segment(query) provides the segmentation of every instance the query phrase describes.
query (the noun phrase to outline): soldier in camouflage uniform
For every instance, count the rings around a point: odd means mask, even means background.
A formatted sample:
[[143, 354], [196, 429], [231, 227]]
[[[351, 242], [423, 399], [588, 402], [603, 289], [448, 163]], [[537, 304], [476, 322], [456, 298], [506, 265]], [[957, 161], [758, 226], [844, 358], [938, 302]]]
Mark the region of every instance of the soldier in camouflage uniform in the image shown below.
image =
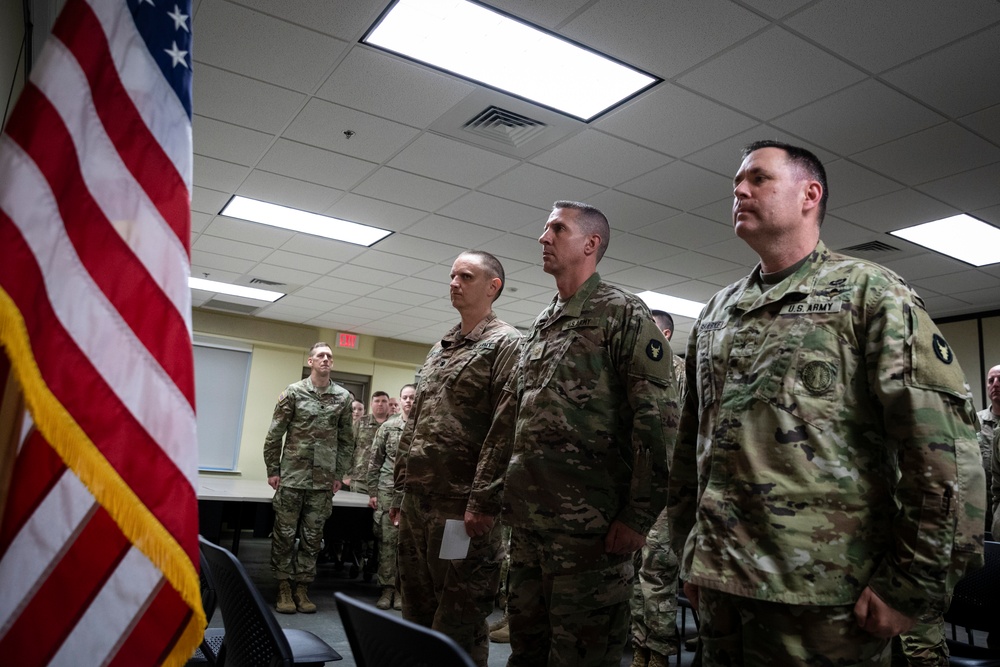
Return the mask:
[[[679, 566], [676, 556], [670, 546], [667, 515], [662, 511], [647, 535], [645, 545], [635, 554], [633, 562], [637, 575], [634, 581], [630, 606], [632, 615], [631, 638], [633, 653], [632, 667], [666, 667], [669, 663], [669, 656], [677, 654], [680, 648], [676, 620]], [[671, 342], [674, 325], [672, 316], [663, 310], [653, 310], [651, 314], [656, 325], [660, 329], [667, 341]], [[678, 403], [683, 401], [685, 385], [685, 371], [683, 359], [677, 355], [672, 356], [674, 372], [678, 387]]]
[[[978, 435], [978, 440], [986, 473], [987, 488], [991, 508], [993, 499], [992, 488], [992, 446], [993, 434], [998, 430], [1000, 419], [1000, 365], [996, 365], [989, 370], [987, 376], [987, 398], [990, 405], [977, 413], [980, 424]], [[1000, 538], [1000, 535], [995, 535], [994, 539]], [[991, 526], [987, 525], [987, 530]]]
[[415, 399], [415, 385], [407, 384], [400, 389], [400, 401], [401, 413], [389, 418], [379, 429], [373, 442], [367, 473], [367, 486], [370, 497], [369, 506], [374, 509], [374, 528], [379, 547], [378, 583], [382, 588], [382, 593], [376, 604], [379, 609], [402, 608], [402, 598], [397, 588], [397, 555], [398, 529], [390, 520], [388, 511], [392, 501], [393, 474], [399, 441]]
[[875, 264], [832, 253], [818, 238], [828, 191], [823, 166], [810, 152], [773, 141], [749, 145], [734, 181], [734, 231], [762, 260], [748, 277], [724, 289], [708, 302], [692, 332], [686, 357], [688, 390], [671, 471], [668, 511], [674, 546], [680, 557], [686, 593], [701, 613], [700, 633], [705, 665], [779, 664], [888, 665], [889, 638], [910, 629], [918, 617], [942, 610], [948, 593], [969, 566], [981, 565], [984, 481], [973, 429], [975, 415], [960, 365], [916, 295], [897, 275]]
[[[350, 393], [330, 380], [332, 365], [332, 350], [327, 343], [316, 343], [310, 351], [307, 363], [311, 370], [310, 377], [290, 385], [280, 394], [264, 444], [264, 457], [269, 484], [275, 491], [273, 505], [275, 514], [271, 550], [271, 569], [279, 583], [277, 610], [282, 613], [314, 613], [317, 607], [308, 598], [307, 587], [315, 579], [317, 556], [321, 545], [324, 525], [332, 510], [332, 497], [341, 487], [343, 475], [349, 468], [352, 443]], [[293, 555], [296, 532], [299, 537], [298, 553]], [[294, 602], [291, 587], [293, 581], [296, 585]]]
[[[509, 433], [490, 434], [494, 414], [518, 353], [520, 336], [516, 329], [496, 318], [491, 306], [502, 290], [504, 278], [502, 265], [491, 254], [471, 250], [459, 256], [453, 264], [450, 291], [452, 304], [461, 315], [461, 321], [434, 346], [420, 371], [415, 405], [400, 442], [395, 468], [392, 520], [399, 525], [398, 565], [405, 618], [447, 634], [471, 655], [477, 665], [487, 666], [489, 648], [487, 618], [493, 608], [502, 557], [501, 532], [495, 519], [499, 514], [504, 468], [494, 464], [509, 450]], [[439, 558], [445, 520], [463, 520], [471, 541], [466, 559], [445, 561]]]
[[524, 343], [521, 361], [497, 428], [515, 427], [515, 439], [504, 491], [504, 520], [512, 527], [508, 609], [511, 649], [508, 667], [616, 666], [620, 663], [627, 636], [634, 554], [665, 503], [667, 458], [677, 429], [676, 387], [669, 346], [642, 302], [633, 295], [603, 282], [595, 269], [611, 238], [606, 216], [592, 206], [575, 202], [557, 201], [540, 238], [544, 270], [555, 277], [558, 294], [535, 321]]

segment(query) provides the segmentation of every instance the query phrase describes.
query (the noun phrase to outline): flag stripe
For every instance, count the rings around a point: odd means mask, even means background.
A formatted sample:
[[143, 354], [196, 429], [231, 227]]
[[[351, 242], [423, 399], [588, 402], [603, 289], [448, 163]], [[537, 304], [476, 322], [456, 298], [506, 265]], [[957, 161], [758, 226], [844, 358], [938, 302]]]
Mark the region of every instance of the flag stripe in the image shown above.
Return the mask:
[[[82, 529], [74, 542], [52, 570], [0, 642], [0, 655], [34, 656], [39, 666], [47, 663], [76, 625], [84, 610], [97, 595], [129, 549], [129, 544], [108, 514], [99, 508]], [[32, 651], [32, 644], [38, 644]]]
[[[171, 223], [178, 238], [185, 247], [190, 243], [190, 187], [180, 175], [174, 163], [164, 152], [164, 145], [171, 145], [176, 142], [160, 143], [139, 114], [117, 74], [128, 70], [132, 63], [122, 62], [118, 68], [114, 67], [104, 28], [90, 5], [82, 0], [69, 0], [52, 33], [70, 49], [87, 75], [97, 107], [97, 112], [117, 149], [136, 179], [147, 192], [165, 220]], [[134, 23], [122, 21], [117, 15], [112, 29], [135, 30]], [[139, 58], [150, 59], [144, 47], [141, 54], [136, 50], [129, 54]], [[148, 80], [142, 80], [141, 89], [148, 89]], [[98, 8], [108, 3], [97, 3]]]
[[[57, 203], [68, 237], [87, 272], [127, 325], [148, 351], [147, 364], [157, 361], [169, 375], [158, 374], [164, 381], [175, 380], [192, 409], [194, 404], [193, 371], [190, 364], [185, 365], [175, 352], [190, 343], [187, 327], [174, 306], [151, 279], [144, 266], [124, 243], [92, 196], [79, 170], [78, 160], [58, 160], [59, 154], [66, 152], [74, 154], [73, 141], [55, 108], [37, 88], [29, 83], [22, 92], [24, 102], [10, 120], [6, 131], [42, 171], [50, 191], [60, 193]], [[33, 113], [28, 117], [26, 110], [30, 107]], [[70, 71], [67, 66], [60, 71]]]
[[0, 560], [4, 557], [14, 537], [50, 492], [66, 469], [65, 464], [45, 441], [37, 431], [33, 431], [22, 445], [15, 460], [12, 479], [16, 479], [19, 486], [19, 493], [9, 495], [0, 526]]
[[[37, 285], [44, 284], [53, 311], [69, 335], [131, 413], [181, 470], [190, 471], [192, 482], [196, 474], [197, 453], [189, 444], [196, 441], [193, 408], [149, 352], [136, 338], [82, 266], [64, 229], [56, 200], [46, 181], [20, 147], [5, 136], [0, 138], [0, 170], [8, 160], [18, 167], [11, 175], [10, 189], [0, 192], [0, 208], [5, 210], [36, 258], [39, 282], [26, 285], [25, 290], [37, 291]], [[54, 394], [62, 399], [62, 388], [76, 392], [76, 381], [65, 375], [67, 381], [54, 384], [48, 380]], [[82, 412], [91, 411], [90, 405], [83, 404]], [[144, 400], [156, 396], [156, 401]], [[29, 297], [29, 305], [36, 297]]]
[[[121, 403], [90, 362], [90, 358], [77, 348], [76, 341], [61, 325], [47, 300], [35, 297], [33, 287], [43, 280], [40, 272], [24, 245], [23, 237], [0, 210], [0, 244], [19, 262], [0, 264], [0, 283], [18, 289], [9, 294], [24, 315], [32, 318], [23, 320], [37, 349], [54, 349], [63, 351], [67, 359], [42, 356], [37, 359], [42, 377], [52, 387], [87, 388], [86, 392], [65, 392], [62, 403], [94, 445], [142, 502], [143, 506], [130, 508], [137, 512], [151, 511], [168, 531], [180, 539], [181, 546], [193, 560], [197, 558], [197, 534], [184, 527], [197, 525], [197, 504], [195, 489]], [[6, 272], [13, 266], [19, 266], [18, 281]], [[102, 406], [101, 413], [87, 409], [95, 403]]]
[[[191, 611], [174, 589], [168, 586], [161, 586], [150, 606], [137, 623], [122, 646], [118, 649], [108, 667], [132, 667], [138, 663], [143, 655], [148, 655], [158, 649], [161, 656], [165, 656], [177, 640], [182, 631], [188, 626], [192, 616]], [[164, 632], [164, 628], [177, 628], [173, 634]]]

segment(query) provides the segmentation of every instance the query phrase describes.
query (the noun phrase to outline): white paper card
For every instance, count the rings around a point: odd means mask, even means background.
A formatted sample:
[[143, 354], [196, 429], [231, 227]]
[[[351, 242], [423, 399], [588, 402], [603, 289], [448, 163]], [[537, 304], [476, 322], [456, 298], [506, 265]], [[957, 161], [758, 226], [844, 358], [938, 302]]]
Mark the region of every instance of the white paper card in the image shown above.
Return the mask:
[[450, 519], [445, 522], [439, 558], [445, 560], [458, 560], [463, 559], [467, 556], [471, 539], [466, 531], [464, 521], [461, 520]]

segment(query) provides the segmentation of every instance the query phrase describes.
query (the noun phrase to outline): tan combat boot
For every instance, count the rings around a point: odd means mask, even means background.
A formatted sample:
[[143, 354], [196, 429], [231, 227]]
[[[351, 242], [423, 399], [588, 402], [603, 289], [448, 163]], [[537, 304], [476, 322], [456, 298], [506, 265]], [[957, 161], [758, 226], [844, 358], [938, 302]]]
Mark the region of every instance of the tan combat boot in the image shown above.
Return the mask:
[[509, 643], [510, 639], [509, 620], [507, 615], [505, 614], [500, 621], [490, 626], [489, 638], [491, 642], [500, 643]]
[[302, 613], [315, 613], [317, 609], [316, 605], [308, 598], [307, 591], [307, 585], [303, 583], [299, 583], [296, 587], [295, 594], [297, 610]]
[[669, 667], [669, 656], [664, 655], [655, 651], [649, 651], [648, 667]]
[[386, 610], [390, 609], [392, 605], [393, 591], [393, 587], [383, 587], [381, 595], [376, 603], [376, 607], [381, 610]]
[[650, 659], [652, 652], [645, 647], [635, 646], [633, 649], [633, 655], [631, 667], [647, 667], [653, 664]]
[[292, 594], [289, 580], [280, 580], [279, 585], [276, 607], [277, 612], [285, 614], [292, 614], [296, 612], [296, 606], [292, 598]]
[[400, 591], [396, 590], [394, 592], [393, 609], [398, 611], [402, 611], [402, 596]]

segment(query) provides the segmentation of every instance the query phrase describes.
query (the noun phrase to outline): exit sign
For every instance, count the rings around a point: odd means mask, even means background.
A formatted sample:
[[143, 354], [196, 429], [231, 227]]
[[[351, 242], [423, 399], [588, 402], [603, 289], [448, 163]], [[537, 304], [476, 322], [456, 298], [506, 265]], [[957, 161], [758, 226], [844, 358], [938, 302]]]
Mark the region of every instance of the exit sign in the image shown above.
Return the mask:
[[354, 349], [358, 349], [358, 337], [356, 334], [344, 333], [338, 333], [337, 347], [343, 348]]

